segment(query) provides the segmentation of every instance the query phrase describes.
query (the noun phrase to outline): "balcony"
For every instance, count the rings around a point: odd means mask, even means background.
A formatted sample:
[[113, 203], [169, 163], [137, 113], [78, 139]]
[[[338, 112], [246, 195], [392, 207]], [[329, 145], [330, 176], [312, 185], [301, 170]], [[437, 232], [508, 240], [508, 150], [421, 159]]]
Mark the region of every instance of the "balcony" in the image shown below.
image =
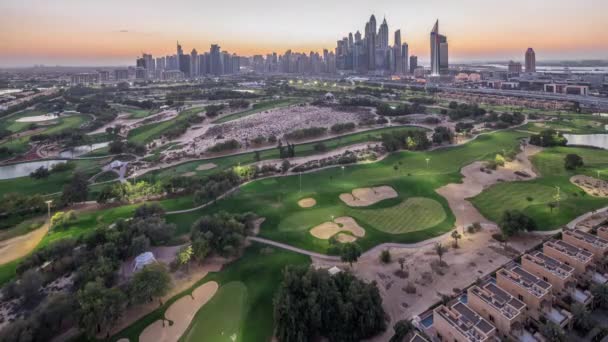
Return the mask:
[[550, 307], [549, 309], [545, 310], [545, 316], [547, 319], [560, 326], [563, 327], [569, 322], [571, 315], [568, 311], [562, 309], [558, 309], [554, 307]]

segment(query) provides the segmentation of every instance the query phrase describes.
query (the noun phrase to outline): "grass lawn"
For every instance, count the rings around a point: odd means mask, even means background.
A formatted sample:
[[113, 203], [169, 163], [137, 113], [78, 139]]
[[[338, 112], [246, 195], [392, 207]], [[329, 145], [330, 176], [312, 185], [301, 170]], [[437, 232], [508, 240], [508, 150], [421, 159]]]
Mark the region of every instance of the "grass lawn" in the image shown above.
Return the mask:
[[530, 123], [522, 127], [521, 129], [533, 132], [538, 132], [550, 128], [564, 133], [577, 134], [584, 134], [605, 133], [607, 132], [604, 125], [608, 123], [608, 120], [595, 117], [578, 115], [575, 117], [554, 121], [539, 123]]
[[254, 104], [251, 109], [236, 113], [228, 115], [214, 121], [212, 123], [223, 123], [235, 120], [264, 111], [282, 107], [286, 107], [290, 105], [302, 102], [302, 99], [281, 99], [279, 100], [273, 100], [257, 103]]
[[173, 119], [161, 122], [144, 125], [130, 131], [128, 135], [128, 140], [135, 143], [144, 144], [152, 141], [162, 136], [164, 132], [186, 121], [204, 110], [203, 108], [196, 107], [180, 112], [177, 117]]
[[[590, 196], [569, 181], [570, 177], [580, 174], [597, 177], [597, 171], [608, 171], [608, 151], [588, 148], [568, 147], [556, 147], [547, 149], [533, 157], [532, 161], [535, 167], [540, 173], [542, 177], [529, 181], [504, 183], [496, 184], [472, 199], [472, 202], [485, 217], [495, 222], [499, 222], [504, 211], [508, 209], [516, 209], [520, 210], [534, 219], [541, 230], [553, 230], [579, 216], [585, 213], [608, 205], [608, 199]], [[586, 166], [575, 171], [569, 171], [564, 168], [564, 157], [569, 153], [574, 153], [582, 156]], [[560, 190], [560, 202], [558, 208], [551, 209], [548, 204], [556, 201], [557, 186]], [[607, 174], [601, 178], [606, 179]]]
[[237, 334], [236, 341], [246, 342], [269, 341], [272, 337], [274, 326], [272, 300], [282, 278], [282, 270], [288, 265], [306, 265], [310, 263], [309, 257], [282, 250], [264, 248], [262, 244], [253, 243], [245, 252], [241, 258], [226, 266], [222, 271], [209, 274], [187, 290], [172, 298], [159, 308], [112, 337], [113, 342], [124, 336], [132, 341], [137, 341], [141, 332], [150, 324], [161, 318], [168, 307], [178, 299], [191, 293], [193, 289], [208, 281], [216, 281], [221, 286], [215, 295], [196, 315], [188, 330], [180, 340], [185, 341], [209, 341], [228, 340], [232, 334]]
[[23, 111], [22, 111], [4, 118], [0, 119], [0, 126], [5, 128], [13, 133], [21, 132], [27, 130], [32, 123], [33, 122], [19, 122], [16, 120], [23, 118], [23, 117], [36, 116], [47, 114], [47, 113], [41, 111], [28, 109]]
[[16, 274], [16, 270], [17, 266], [21, 260], [22, 259], [18, 259], [11, 262], [1, 265], [0, 266], [0, 287], [14, 278]]

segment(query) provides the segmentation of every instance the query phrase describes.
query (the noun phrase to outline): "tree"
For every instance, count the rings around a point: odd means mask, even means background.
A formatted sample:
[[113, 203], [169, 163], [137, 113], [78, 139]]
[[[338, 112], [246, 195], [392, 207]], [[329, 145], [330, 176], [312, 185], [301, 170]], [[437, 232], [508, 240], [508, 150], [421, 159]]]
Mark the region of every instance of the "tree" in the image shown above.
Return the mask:
[[215, 214], [204, 216], [193, 224], [191, 231], [191, 241], [196, 241], [200, 239], [205, 239], [208, 244], [208, 253], [216, 253], [225, 256], [230, 256], [235, 254], [242, 245], [247, 235], [254, 229], [257, 216], [251, 213], [239, 214], [230, 214], [222, 211]]
[[289, 169], [291, 165], [289, 161], [287, 160], [283, 160], [281, 167], [281, 171], [282, 173], [286, 173]]
[[254, 159], [257, 163], [258, 162], [262, 159], [261, 158], [259, 151], [255, 151], [254, 154]]
[[535, 221], [531, 218], [524, 214], [518, 210], [505, 210], [503, 214], [502, 218], [500, 222], [500, 227], [503, 234], [506, 238], [512, 237], [518, 233], [524, 231], [529, 231], [536, 230], [537, 228]]
[[41, 166], [34, 171], [30, 173], [30, 177], [34, 178], [35, 179], [40, 179], [47, 178], [51, 175], [50, 174], [49, 170], [45, 167], [43, 166]]
[[586, 332], [590, 330], [593, 326], [591, 315], [589, 311], [585, 305], [580, 303], [574, 303], [571, 307], [571, 311], [573, 318], [572, 318], [574, 326], [581, 331]]
[[208, 240], [202, 237], [200, 237], [195, 240], [194, 240], [192, 245], [193, 247], [193, 258], [199, 262], [200, 264], [207, 257], [210, 252], [210, 248]]
[[398, 260], [398, 262], [400, 265], [401, 270], [403, 271], [404, 268], [405, 258], [401, 257]]
[[193, 255], [193, 250], [191, 244], [190, 246], [186, 246], [181, 248], [178, 252], [177, 257], [179, 264], [183, 266], [188, 264], [190, 261]]
[[171, 279], [166, 267], [162, 264], [158, 263], [154, 263], [144, 267], [144, 268], [135, 274], [129, 286], [130, 302], [141, 304], [147, 301], [151, 301], [156, 297], [162, 297], [167, 293], [170, 287]]
[[88, 336], [93, 336], [113, 326], [121, 317], [126, 304], [126, 297], [123, 292], [116, 288], [107, 288], [97, 281], [87, 283], [84, 288], [78, 291], [77, 296], [80, 307], [80, 326], [84, 329]]
[[354, 243], [345, 243], [341, 246], [340, 251], [340, 257], [342, 262], [348, 262], [351, 267], [352, 267], [352, 263], [357, 261], [361, 254], [361, 249], [358, 244]]
[[442, 263], [442, 259], [443, 255], [447, 252], [447, 249], [440, 243], [436, 243], [434, 247], [434, 250], [437, 255], [438, 255], [440, 263]]
[[584, 166], [583, 158], [576, 154], [567, 154], [564, 160], [564, 166], [566, 170], [574, 170], [576, 169]]
[[606, 284], [596, 284], [591, 288], [591, 292], [597, 305], [607, 310], [608, 306], [608, 285]]
[[454, 247], [456, 248], [460, 247], [458, 245], [458, 240], [462, 238], [462, 235], [456, 230], [454, 230], [451, 234], [451, 236], [454, 240]]
[[389, 250], [387, 249], [386, 249], [381, 252], [380, 257], [379, 257], [381, 262], [387, 264], [391, 262], [391, 254]]
[[150, 240], [146, 235], [142, 234], [143, 235], [139, 235], [132, 239], [130, 249], [131, 255], [138, 255], [147, 251], [150, 247]]
[[40, 294], [38, 291], [42, 285], [44, 280], [41, 273], [34, 269], [28, 269], [22, 276], [17, 288], [18, 293], [21, 295], [26, 303], [31, 303], [35, 301], [40, 298]]
[[408, 320], [401, 320], [397, 322], [396, 322], [394, 326], [393, 325], [394, 333], [394, 334], [389, 341], [390, 342], [402, 342], [407, 335], [409, 333], [414, 330], [414, 327], [412, 323]]
[[554, 323], [549, 321], [540, 327], [540, 331], [543, 336], [549, 342], [564, 342], [567, 340], [564, 332], [561, 327]]
[[66, 205], [86, 201], [88, 194], [88, 181], [86, 176], [80, 171], [75, 171], [70, 182], [70, 183], [65, 185], [61, 197], [61, 202]]

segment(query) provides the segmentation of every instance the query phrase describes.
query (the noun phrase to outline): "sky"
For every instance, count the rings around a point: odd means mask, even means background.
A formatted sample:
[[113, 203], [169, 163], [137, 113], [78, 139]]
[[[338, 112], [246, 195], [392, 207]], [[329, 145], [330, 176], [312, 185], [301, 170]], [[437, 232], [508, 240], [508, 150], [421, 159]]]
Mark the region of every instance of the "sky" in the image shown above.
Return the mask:
[[403, 38], [410, 46], [410, 53], [417, 55], [421, 61], [429, 61], [429, 33], [436, 19], [440, 21], [440, 32], [448, 37], [451, 62], [495, 60], [523, 60], [525, 49], [533, 47], [539, 60], [608, 59], [608, 0], [430, 0], [310, 0], [300, 1], [278, 0], [61, 0], [0, 0], [0, 66], [27, 66], [35, 64], [89, 66], [114, 65], [133, 65], [136, 57], [145, 51], [156, 56], [174, 54], [177, 39], [187, 53], [195, 48], [200, 52], [208, 51], [210, 43], [217, 43], [225, 50], [242, 55], [264, 54], [271, 52], [283, 53], [287, 49], [300, 52], [321, 51], [325, 48], [333, 50], [337, 40], [351, 32], [362, 31], [371, 14], [375, 14], [379, 26], [385, 16], [389, 25], [391, 45], [394, 30], [401, 29]]

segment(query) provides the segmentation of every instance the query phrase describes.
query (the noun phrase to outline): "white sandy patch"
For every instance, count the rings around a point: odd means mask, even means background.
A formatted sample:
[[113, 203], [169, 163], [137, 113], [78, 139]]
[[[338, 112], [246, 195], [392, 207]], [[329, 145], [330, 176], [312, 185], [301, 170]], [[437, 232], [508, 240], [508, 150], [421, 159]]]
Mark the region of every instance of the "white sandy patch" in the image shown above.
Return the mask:
[[389, 186], [378, 186], [380, 187], [364, 188], [358, 188], [353, 190], [350, 194], [346, 193], [339, 195], [340, 199], [348, 205], [352, 207], [360, 207], [369, 206], [379, 202], [386, 199], [395, 198], [399, 195], [397, 193], [393, 188]]
[[125, 338], [120, 338], [122, 339], [117, 340], [117, 342], [129, 342], [129, 339]]
[[303, 208], [308, 208], [312, 207], [316, 205], [316, 200], [312, 198], [305, 198], [298, 201], [298, 205]]
[[191, 177], [196, 175], [196, 173], [194, 172], [185, 172], [187, 173], [183, 173], [182, 176], [187, 177]]
[[[315, 227], [310, 230], [311, 235], [317, 238], [326, 240], [330, 238], [340, 232], [345, 231], [351, 232], [354, 236], [343, 234], [341, 235], [346, 235], [352, 238], [352, 241], [344, 241], [347, 242], [352, 242], [357, 237], [361, 237], [365, 236], [365, 230], [357, 224], [357, 223], [353, 218], [349, 217], [338, 217], [332, 222], [325, 222]], [[338, 241], [343, 242], [339, 239], [347, 240], [350, 238], [338, 237]]]
[[23, 117], [16, 120], [16, 122], [24, 123], [37, 122], [48, 121], [53, 120], [59, 118], [59, 116], [55, 114], [46, 114], [42, 115], [34, 116]]
[[158, 320], [144, 329], [140, 336], [139, 341], [144, 342], [152, 341], [157, 342], [169, 342], [178, 341], [187, 329], [198, 310], [210, 300], [217, 291], [219, 286], [217, 282], [211, 281], [200, 286], [192, 292], [192, 296], [185, 296], [179, 299], [168, 308], [165, 313], [165, 318], [173, 323], [171, 324], [162, 320]]
[[608, 182], [593, 177], [582, 175], [576, 175], [570, 178], [570, 180], [573, 184], [582, 189], [588, 194], [592, 196], [599, 197], [608, 197]]
[[195, 169], [198, 171], [203, 171], [212, 169], [216, 167], [216, 164], [212, 163], [205, 163], [200, 165]]
[[356, 237], [343, 233], [338, 233], [336, 236], [336, 240], [341, 243], [348, 243], [356, 241]]
[[43, 226], [29, 233], [9, 239], [4, 241], [0, 241], [0, 265], [16, 260], [29, 254], [41, 241], [48, 231], [49, 226], [46, 222]]

